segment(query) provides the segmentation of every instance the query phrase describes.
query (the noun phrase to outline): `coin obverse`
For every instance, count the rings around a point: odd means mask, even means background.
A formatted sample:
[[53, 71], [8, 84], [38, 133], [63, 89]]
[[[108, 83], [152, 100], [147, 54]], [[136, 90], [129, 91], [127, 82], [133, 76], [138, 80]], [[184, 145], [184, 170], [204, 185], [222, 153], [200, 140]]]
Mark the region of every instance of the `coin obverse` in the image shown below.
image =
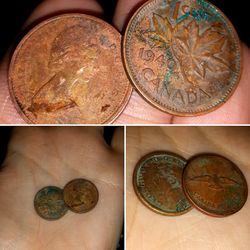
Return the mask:
[[237, 212], [241, 209], [247, 200], [248, 192], [247, 183], [244, 176], [238, 167], [233, 163], [224, 157], [216, 155], [201, 155], [196, 157], [195, 157], [188, 162], [183, 174], [183, 188], [187, 197], [194, 206], [204, 213], [212, 216], [221, 217], [227, 216]]
[[134, 171], [133, 178], [133, 183], [135, 191], [140, 201], [149, 208], [155, 212], [165, 215], [179, 215], [183, 214], [187, 212], [192, 208], [183, 191], [182, 186], [182, 173], [185, 166], [186, 162], [183, 158], [174, 154], [166, 152], [153, 152], [143, 157], [137, 164]]
[[63, 199], [63, 193], [62, 189], [59, 188], [54, 186], [47, 186], [38, 191], [34, 199], [34, 207], [38, 215], [43, 218], [47, 220], [56, 220], [60, 218], [65, 215], [68, 210], [68, 209]]
[[180, 1], [172, 0], [150, 0], [135, 12], [128, 25], [125, 34], [123, 42], [123, 56], [127, 73], [133, 84], [139, 93], [150, 103], [161, 110], [175, 115], [184, 116], [190, 116], [201, 115], [214, 110], [226, 102], [233, 93], [236, 88], [241, 76], [241, 50], [238, 36], [233, 26], [223, 13], [213, 5], [206, 1], [202, 0], [184, 0]]
[[122, 63], [121, 54], [121, 36], [117, 30], [107, 23], [100, 19], [95, 17], [83, 14], [65, 14], [48, 19], [32, 29], [22, 40], [17, 47], [12, 57], [9, 69], [9, 87], [11, 96], [16, 108], [22, 116], [25, 121], [29, 123], [50, 124], [95, 124], [110, 123], [116, 119], [125, 107], [130, 97], [132, 91], [132, 87], [127, 77]]
[[99, 195], [98, 191], [96, 187], [92, 182], [85, 179], [75, 179], [66, 184], [64, 188], [63, 193], [64, 200], [70, 210], [76, 213], [84, 213], [89, 211], [93, 209], [96, 205], [98, 201], [99, 197]]

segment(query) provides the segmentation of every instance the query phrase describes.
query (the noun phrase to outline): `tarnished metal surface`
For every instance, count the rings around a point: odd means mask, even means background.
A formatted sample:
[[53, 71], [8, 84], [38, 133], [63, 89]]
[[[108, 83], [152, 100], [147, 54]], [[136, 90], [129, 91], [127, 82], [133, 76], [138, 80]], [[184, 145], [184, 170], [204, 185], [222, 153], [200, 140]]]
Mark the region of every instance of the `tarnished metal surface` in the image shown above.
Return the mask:
[[132, 82], [140, 94], [149, 102], [158, 108], [169, 113], [182, 116], [191, 116], [204, 114], [217, 108], [228, 100], [234, 91], [240, 79], [241, 71], [241, 50], [238, 36], [229, 20], [214, 6], [208, 2], [203, 0], [151, 0], [138, 9], [130, 21], [125, 33], [123, 55], [127, 72]]
[[12, 58], [9, 70], [9, 85], [12, 98], [16, 107], [25, 120], [30, 123], [73, 123], [84, 124], [89, 123], [93, 124], [110, 123], [120, 114], [127, 103], [131, 94], [132, 88], [125, 73], [121, 58], [121, 37], [117, 30], [105, 22], [98, 18], [82, 14], [65, 14], [46, 20], [34, 28], [25, 36], [16, 49]]
[[242, 173], [238, 167], [226, 158], [215, 155], [201, 155], [192, 159], [188, 163], [183, 175], [183, 187], [187, 196], [196, 208], [209, 215], [221, 217], [233, 214], [241, 209], [246, 202], [248, 191], [247, 183]]
[[47, 220], [55, 220], [61, 218], [68, 210], [68, 209], [63, 199], [63, 193], [61, 189], [57, 187], [53, 186], [49, 186], [45, 187], [39, 191], [37, 193], [34, 199], [34, 205], [35, 209], [39, 216]]
[[84, 213], [89, 211], [93, 209], [96, 205], [98, 201], [99, 197], [98, 191], [95, 185], [91, 182], [87, 180], [83, 179], [76, 179], [71, 181], [64, 187], [64, 189], [63, 194], [65, 203], [66, 203], [70, 210], [77, 213]]
[[165, 215], [179, 215], [188, 212], [192, 208], [190, 204], [186, 198], [182, 189], [182, 173], [186, 163], [184, 159], [177, 155], [171, 153], [165, 152], [154, 152], [145, 156], [138, 162], [134, 171], [133, 182], [134, 188], [137, 195], [144, 205], [156, 212]]

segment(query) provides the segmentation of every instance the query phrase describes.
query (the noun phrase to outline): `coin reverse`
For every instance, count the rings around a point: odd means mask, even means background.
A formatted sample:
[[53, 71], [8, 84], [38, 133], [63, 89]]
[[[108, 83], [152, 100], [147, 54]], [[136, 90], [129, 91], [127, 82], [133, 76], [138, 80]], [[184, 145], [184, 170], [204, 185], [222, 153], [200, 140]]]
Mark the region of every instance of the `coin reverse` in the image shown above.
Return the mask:
[[190, 202], [198, 209], [208, 215], [219, 217], [227, 216], [238, 212], [243, 206], [247, 200], [248, 190], [246, 179], [240, 169], [231, 161], [221, 156], [203, 154], [193, 158], [188, 162], [183, 174], [183, 188], [186, 195]]
[[237, 34], [233, 26], [225, 15], [216, 7], [207, 1], [203, 0], [184, 0], [180, 1], [172, 0], [150, 0], [140, 7], [135, 13], [128, 24], [123, 41], [123, 53], [124, 63], [126, 70], [131, 82], [142, 97], [151, 104], [161, 110], [171, 114], [182, 116], [195, 116], [205, 114], [216, 109], [226, 102], [233, 93], [237, 86], [240, 79], [242, 66], [240, 42]]

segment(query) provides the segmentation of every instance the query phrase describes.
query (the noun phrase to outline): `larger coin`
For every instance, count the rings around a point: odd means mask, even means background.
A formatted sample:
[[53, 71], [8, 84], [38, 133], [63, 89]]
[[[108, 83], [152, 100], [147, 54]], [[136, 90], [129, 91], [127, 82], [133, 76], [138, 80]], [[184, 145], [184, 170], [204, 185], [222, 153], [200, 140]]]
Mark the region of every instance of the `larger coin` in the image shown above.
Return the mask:
[[140, 94], [149, 102], [161, 110], [175, 115], [186, 116], [191, 116], [204, 114], [217, 108], [228, 100], [237, 86], [241, 75], [241, 50], [239, 40], [236, 32], [230, 22], [221, 11], [207, 1], [201, 0], [184, 0], [180, 1], [172, 0], [151, 0], [146, 3], [136, 11], [129, 23], [125, 32], [123, 55], [127, 72], [132, 82]]
[[34, 199], [34, 205], [35, 209], [38, 214], [38, 215], [47, 220], [55, 220], [61, 218], [68, 210], [66, 205], [63, 199], [63, 193], [61, 189], [57, 187], [53, 186], [47, 186], [38, 191]]
[[183, 191], [182, 186], [182, 175], [186, 162], [183, 158], [174, 154], [166, 152], [154, 152], [145, 156], [138, 162], [134, 171], [133, 179], [133, 183], [135, 191], [138, 197], [144, 205], [156, 212], [165, 215], [180, 215], [187, 212], [192, 208]]
[[188, 163], [183, 175], [183, 187], [187, 196], [190, 200], [198, 209], [207, 214], [218, 217], [230, 215], [238, 211], [242, 208], [246, 201], [248, 193], [248, 189], [246, 181], [243, 174], [237, 166], [226, 158], [216, 155], [201, 155], [194, 158]]
[[50, 19], [43, 22], [30, 31], [22, 40], [14, 52], [9, 69], [9, 85], [12, 98], [16, 107], [26, 121], [30, 123], [55, 123], [98, 124], [111, 122], [120, 114], [127, 103], [131, 93], [132, 88], [128, 80], [122, 64], [121, 55], [121, 35], [110, 25], [98, 18], [82, 14], [65, 14]]
[[95, 185], [92, 182], [85, 179], [75, 179], [66, 184], [64, 188], [63, 194], [65, 203], [66, 203], [71, 211], [78, 213], [83, 213], [87, 212], [91, 210], [95, 207], [97, 203], [99, 198], [99, 194], [97, 189]]

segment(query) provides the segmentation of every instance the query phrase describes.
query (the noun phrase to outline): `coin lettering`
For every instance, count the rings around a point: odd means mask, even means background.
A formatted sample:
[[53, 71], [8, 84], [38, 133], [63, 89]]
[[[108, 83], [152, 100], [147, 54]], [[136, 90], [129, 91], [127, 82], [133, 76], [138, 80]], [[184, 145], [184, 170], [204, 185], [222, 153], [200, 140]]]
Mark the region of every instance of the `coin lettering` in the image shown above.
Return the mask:
[[207, 214], [218, 217], [223, 217], [235, 213], [241, 209], [246, 201], [248, 190], [246, 181], [242, 173], [237, 166], [225, 158], [217, 155], [200, 155], [190, 160], [185, 168], [183, 176], [183, 186], [186, 194], [189, 199], [198, 209]]
[[[239, 81], [241, 74], [241, 51], [238, 37], [232, 25], [224, 15], [213, 5], [205, 1], [191, 0], [173, 1], [150, 0], [137, 10], [131, 19], [126, 30], [124, 40], [123, 53], [126, 69], [131, 81], [137, 90], [149, 103], [166, 112], [177, 115], [184, 116], [200, 115], [212, 111], [225, 103], [233, 93]], [[139, 54], [139, 57], [133, 56]]]
[[134, 171], [133, 182], [135, 191], [138, 197], [142, 202], [144, 204], [151, 209], [156, 212], [165, 215], [177, 215], [185, 213], [191, 209], [191, 205], [187, 200], [182, 190], [182, 172], [185, 165], [185, 160], [178, 156], [167, 152], [154, 152], [145, 156], [138, 162]]
[[89, 123], [93, 124], [108, 123], [112, 122], [121, 112], [127, 103], [132, 91], [132, 88], [127, 78], [123, 67], [120, 53], [121, 45], [121, 36], [114, 28], [105, 22], [98, 18], [82, 14], [66, 14], [51, 18], [43, 22], [30, 31], [22, 40], [13, 54], [9, 69], [9, 85], [12, 98], [16, 107], [24, 119], [30, 123]]

